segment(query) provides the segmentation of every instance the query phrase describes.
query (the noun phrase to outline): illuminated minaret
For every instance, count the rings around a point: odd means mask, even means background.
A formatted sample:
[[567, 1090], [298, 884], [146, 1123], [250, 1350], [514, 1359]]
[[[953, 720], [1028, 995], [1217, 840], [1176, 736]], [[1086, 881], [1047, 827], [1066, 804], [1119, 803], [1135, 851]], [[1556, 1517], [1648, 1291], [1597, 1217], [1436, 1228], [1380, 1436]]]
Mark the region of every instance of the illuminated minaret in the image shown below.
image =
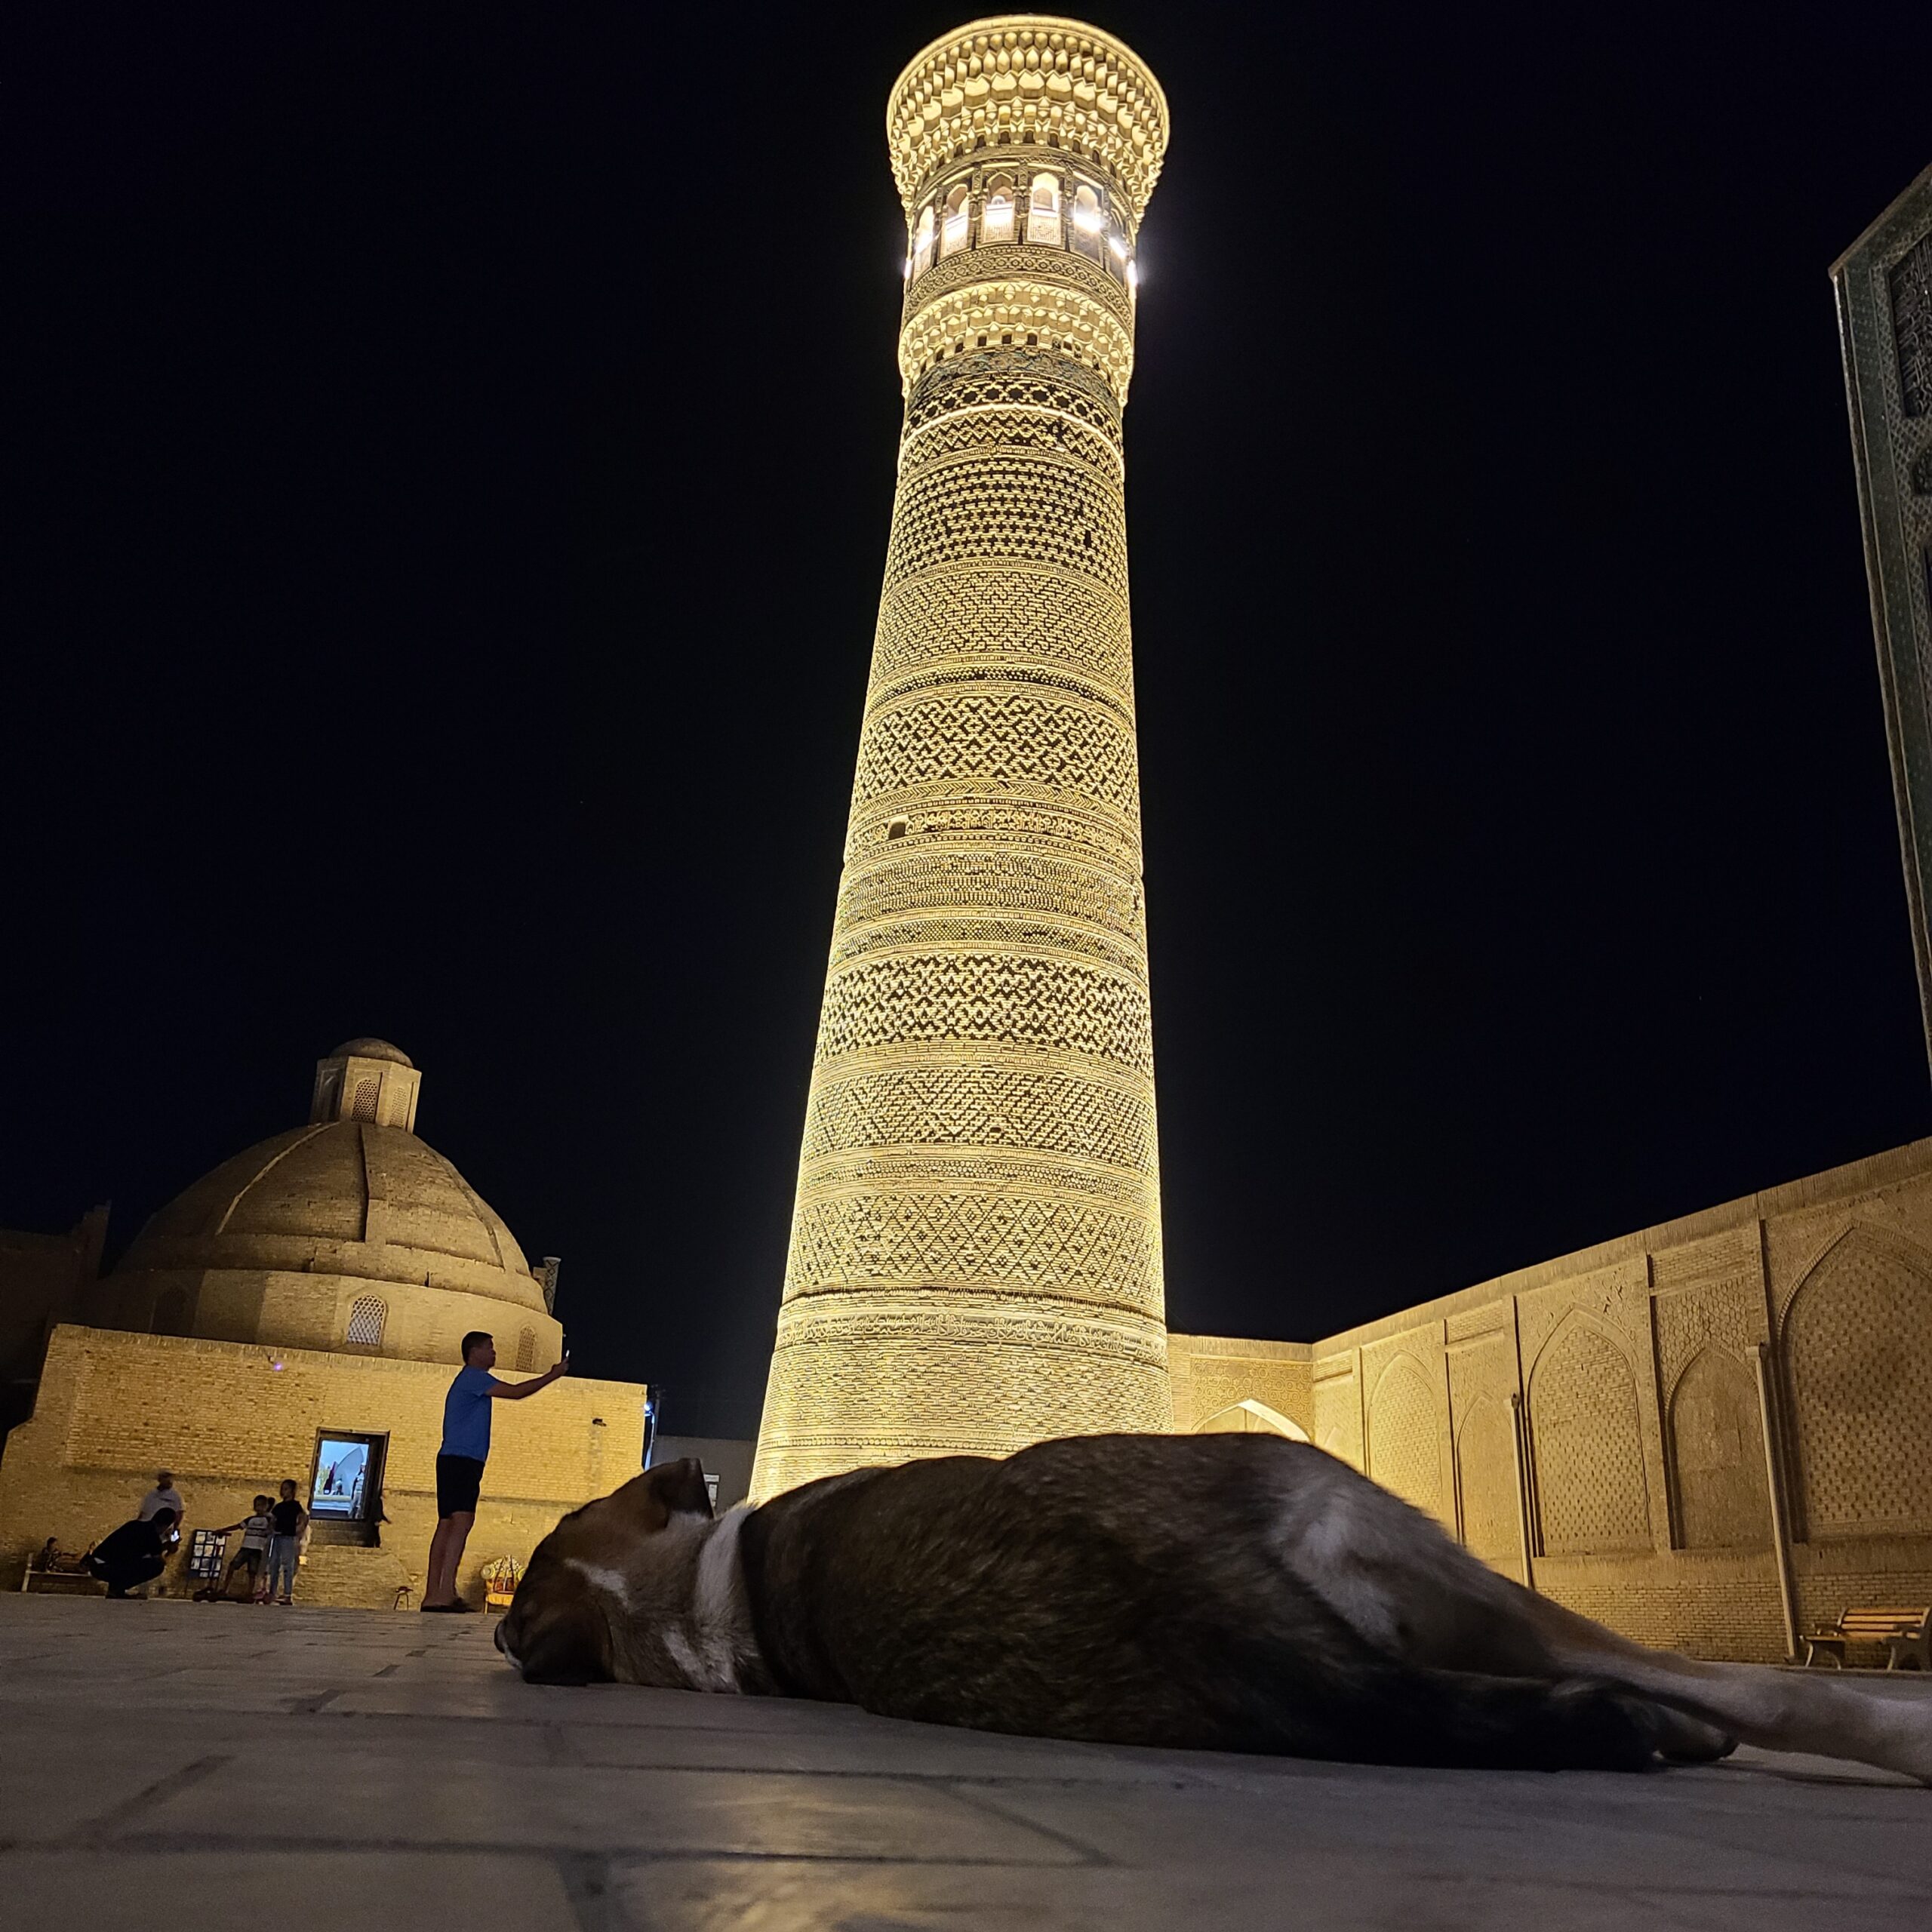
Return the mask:
[[1003, 1454], [1046, 1436], [1170, 1425], [1124, 521], [1121, 421], [1133, 359], [1137, 231], [1164, 151], [1167, 104], [1150, 72], [1118, 40], [1072, 20], [1015, 15], [974, 23], [928, 46], [901, 74], [888, 106], [888, 139], [909, 228], [899, 358], [906, 398], [899, 478], [801, 1153], [792, 1235], [752, 1488], [761, 1497], [854, 1465], [957, 1451]]

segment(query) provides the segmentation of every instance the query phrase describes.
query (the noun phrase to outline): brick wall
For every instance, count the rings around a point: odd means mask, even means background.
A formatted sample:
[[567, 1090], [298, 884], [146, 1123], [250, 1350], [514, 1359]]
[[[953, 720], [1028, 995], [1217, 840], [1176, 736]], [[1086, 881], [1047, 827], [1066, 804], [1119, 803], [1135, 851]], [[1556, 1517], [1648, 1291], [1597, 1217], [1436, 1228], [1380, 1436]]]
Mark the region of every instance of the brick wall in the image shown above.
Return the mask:
[[1312, 1344], [1298, 1364], [1257, 1343], [1177, 1337], [1176, 1426], [1194, 1426], [1214, 1406], [1249, 1395], [1295, 1416], [1321, 1444], [1423, 1506], [1498, 1570], [1520, 1578], [1526, 1539], [1537, 1588], [1635, 1638], [1715, 1657], [1775, 1660], [1787, 1651], [1758, 1361], [1765, 1350], [1771, 1445], [1801, 1629], [1830, 1623], [1850, 1604], [1932, 1603], [1932, 1141], [1922, 1142], [1497, 1279]]
[[[173, 1472], [188, 1506], [189, 1527], [225, 1524], [245, 1514], [252, 1496], [293, 1476], [306, 1500], [318, 1430], [329, 1429], [388, 1435], [381, 1545], [417, 1592], [435, 1519], [434, 1463], [451, 1366], [61, 1326], [53, 1336], [32, 1419], [12, 1432], [0, 1462], [0, 1586], [17, 1580], [24, 1558], [51, 1534], [69, 1549], [93, 1543], [130, 1515], [161, 1466]], [[641, 1466], [642, 1385], [569, 1377], [524, 1403], [497, 1405], [481, 1506], [466, 1555], [466, 1587], [473, 1589], [481, 1564], [506, 1554], [523, 1558], [563, 1512], [620, 1484]], [[394, 1577], [387, 1566], [334, 1564], [346, 1579], [366, 1572], [371, 1607], [392, 1602]]]
[[1288, 1419], [1312, 1437], [1312, 1352], [1306, 1344], [1169, 1334], [1168, 1361], [1177, 1432], [1192, 1432], [1219, 1412], [1244, 1400], [1254, 1400]]

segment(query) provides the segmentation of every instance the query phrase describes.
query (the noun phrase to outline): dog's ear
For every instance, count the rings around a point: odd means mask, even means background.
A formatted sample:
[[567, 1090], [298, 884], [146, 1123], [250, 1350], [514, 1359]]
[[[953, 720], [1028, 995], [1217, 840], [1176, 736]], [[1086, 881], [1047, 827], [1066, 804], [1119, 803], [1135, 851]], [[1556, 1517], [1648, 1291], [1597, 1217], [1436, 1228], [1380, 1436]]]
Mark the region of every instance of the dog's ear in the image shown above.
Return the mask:
[[713, 1512], [702, 1465], [696, 1458], [685, 1458], [651, 1469], [643, 1478], [652, 1497], [669, 1515], [693, 1514], [710, 1518]]
[[613, 1679], [609, 1630], [605, 1619], [591, 1603], [573, 1599], [558, 1605], [540, 1619], [527, 1623], [518, 1635], [517, 1661], [525, 1682], [577, 1687]]

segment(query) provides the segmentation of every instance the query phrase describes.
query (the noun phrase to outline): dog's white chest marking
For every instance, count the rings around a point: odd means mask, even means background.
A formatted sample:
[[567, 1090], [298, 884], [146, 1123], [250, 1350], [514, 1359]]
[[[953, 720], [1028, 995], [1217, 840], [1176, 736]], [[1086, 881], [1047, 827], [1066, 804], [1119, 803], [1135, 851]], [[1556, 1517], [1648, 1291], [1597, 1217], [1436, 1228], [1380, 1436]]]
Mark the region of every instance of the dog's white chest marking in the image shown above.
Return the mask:
[[747, 1506], [740, 1504], [728, 1512], [707, 1536], [698, 1561], [687, 1628], [666, 1631], [666, 1647], [695, 1687], [713, 1691], [737, 1692], [743, 1688], [740, 1665], [755, 1658], [756, 1652], [740, 1565], [738, 1539]]

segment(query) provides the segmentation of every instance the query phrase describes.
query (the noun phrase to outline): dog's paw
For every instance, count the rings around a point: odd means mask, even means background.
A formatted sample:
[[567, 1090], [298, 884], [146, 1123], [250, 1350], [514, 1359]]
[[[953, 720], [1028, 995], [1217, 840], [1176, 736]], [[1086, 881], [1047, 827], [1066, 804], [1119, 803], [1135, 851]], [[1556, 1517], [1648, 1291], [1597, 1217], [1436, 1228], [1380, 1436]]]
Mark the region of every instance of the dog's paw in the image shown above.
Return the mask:
[[1557, 1686], [1549, 1696], [1549, 1713], [1556, 1721], [1555, 1744], [1560, 1767], [1641, 1770], [1656, 1767], [1660, 1747], [1657, 1720], [1666, 1714], [1646, 1700], [1620, 1688], [1594, 1681], [1575, 1681]]
[[1675, 1765], [1713, 1763], [1729, 1756], [1737, 1749], [1738, 1740], [1716, 1727], [1684, 1714], [1658, 1706], [1651, 1706], [1655, 1727], [1654, 1748], [1666, 1762]]

